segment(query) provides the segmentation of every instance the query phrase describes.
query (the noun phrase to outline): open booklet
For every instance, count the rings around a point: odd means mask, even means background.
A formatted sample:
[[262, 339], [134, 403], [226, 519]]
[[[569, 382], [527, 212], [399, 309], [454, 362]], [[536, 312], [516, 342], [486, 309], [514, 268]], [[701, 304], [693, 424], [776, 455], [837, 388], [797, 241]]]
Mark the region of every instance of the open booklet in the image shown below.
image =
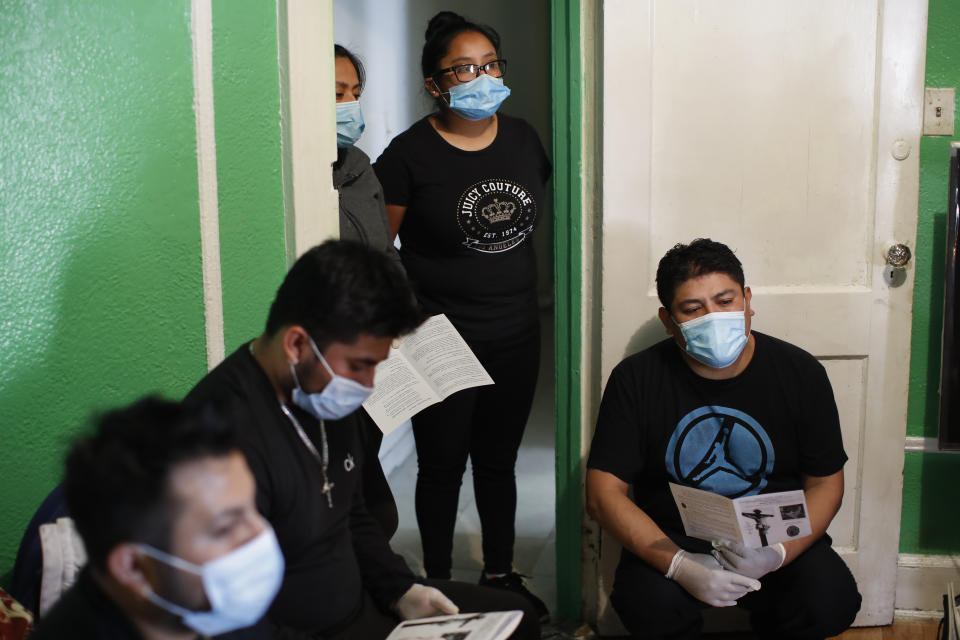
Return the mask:
[[403, 621], [393, 630], [386, 640], [501, 640], [509, 637], [519, 624], [523, 615], [521, 610], [472, 613], [465, 613]]
[[803, 490], [799, 490], [744, 496], [734, 499], [698, 489], [670, 483], [670, 488], [678, 508], [685, 531], [688, 536], [709, 540], [722, 539], [755, 548], [803, 537], [812, 534]]
[[374, 391], [362, 406], [386, 435], [421, 410], [440, 401], [455, 392], [472, 387], [487, 385], [495, 383], [447, 317], [441, 314], [430, 317], [414, 332], [395, 342], [386, 360], [378, 364], [375, 375]]

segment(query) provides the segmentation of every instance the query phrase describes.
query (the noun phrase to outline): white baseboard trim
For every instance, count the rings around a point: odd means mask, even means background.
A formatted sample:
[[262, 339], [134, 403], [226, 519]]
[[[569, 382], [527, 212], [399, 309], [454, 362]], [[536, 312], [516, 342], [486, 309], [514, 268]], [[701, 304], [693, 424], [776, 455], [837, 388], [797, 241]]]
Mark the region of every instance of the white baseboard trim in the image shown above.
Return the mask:
[[942, 611], [912, 610], [894, 609], [894, 617], [895, 621], [914, 622], [919, 622], [938, 621], [942, 616]]
[[951, 580], [960, 585], [960, 556], [915, 554], [899, 554], [898, 561], [895, 606], [897, 616], [919, 618], [939, 618], [942, 614], [942, 596], [946, 591], [946, 586]]

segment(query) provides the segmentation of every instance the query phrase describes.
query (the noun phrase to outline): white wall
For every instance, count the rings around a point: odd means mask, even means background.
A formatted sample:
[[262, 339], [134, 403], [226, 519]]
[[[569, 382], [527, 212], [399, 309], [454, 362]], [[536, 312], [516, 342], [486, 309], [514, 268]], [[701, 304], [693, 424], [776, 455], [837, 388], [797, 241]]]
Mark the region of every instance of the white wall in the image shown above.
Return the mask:
[[[432, 100], [424, 90], [420, 62], [425, 30], [429, 19], [441, 10], [454, 11], [477, 23], [490, 25], [500, 33], [503, 57], [509, 62], [505, 83], [513, 90], [502, 109], [505, 113], [526, 119], [536, 128], [549, 156], [552, 157], [549, 28], [549, 6], [547, 0], [512, 1], [496, 0], [481, 4], [457, 0], [334, 0], [334, 41], [346, 47], [361, 58], [367, 71], [367, 84], [361, 100], [366, 129], [357, 146], [375, 160], [393, 137], [433, 110]], [[541, 296], [548, 296], [552, 288], [552, 214], [538, 230], [535, 240], [539, 263]], [[548, 196], [546, 209], [552, 210], [552, 197]]]

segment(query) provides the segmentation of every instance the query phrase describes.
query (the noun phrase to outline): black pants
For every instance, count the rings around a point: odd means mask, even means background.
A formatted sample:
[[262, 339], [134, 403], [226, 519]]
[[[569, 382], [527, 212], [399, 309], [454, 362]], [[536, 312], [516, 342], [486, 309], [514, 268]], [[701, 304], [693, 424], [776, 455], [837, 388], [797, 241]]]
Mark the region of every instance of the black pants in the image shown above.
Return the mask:
[[[540, 626], [537, 612], [533, 610], [526, 598], [512, 592], [453, 581], [427, 579], [424, 583], [439, 589], [458, 606], [461, 613], [491, 611], [523, 610], [524, 615], [519, 626], [510, 638], [514, 640], [536, 640], [540, 638]], [[338, 633], [328, 636], [324, 636], [324, 640], [380, 640], [386, 637], [400, 621], [395, 614], [381, 611], [365, 591], [361, 610], [351, 625]]]
[[516, 491], [515, 469], [517, 454], [530, 410], [537, 380], [540, 346], [539, 323], [520, 334], [484, 341], [468, 339], [468, 343], [496, 384], [461, 391], [424, 410], [412, 419], [419, 464], [415, 503], [427, 577], [450, 578], [453, 538], [459, 494], [468, 454], [472, 462], [475, 497], [481, 524], [484, 567], [490, 573], [510, 572], [512, 565], [515, 533]]
[[[861, 599], [854, 579], [846, 565], [830, 546], [830, 537], [824, 536], [791, 563], [761, 579], [762, 588], [741, 598], [738, 605], [751, 612], [751, 626], [763, 638], [799, 639], [818, 639], [839, 634], [851, 625], [860, 607]], [[678, 583], [667, 579], [659, 572], [633, 557], [619, 564], [611, 597], [611, 603], [629, 632], [639, 638], [665, 638], [676, 639], [699, 638], [703, 624], [701, 611], [709, 606], [689, 595]]]

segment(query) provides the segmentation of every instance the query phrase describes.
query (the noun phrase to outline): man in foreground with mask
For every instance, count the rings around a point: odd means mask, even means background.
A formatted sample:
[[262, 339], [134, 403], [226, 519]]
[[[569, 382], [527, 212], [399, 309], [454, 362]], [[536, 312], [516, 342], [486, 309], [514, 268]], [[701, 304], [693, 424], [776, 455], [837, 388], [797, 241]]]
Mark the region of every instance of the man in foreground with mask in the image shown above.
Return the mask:
[[[366, 460], [359, 436], [359, 415], [355, 414], [372, 391], [376, 365], [387, 357], [392, 341], [414, 330], [424, 320], [404, 274], [384, 253], [349, 241], [327, 241], [302, 255], [284, 278], [270, 309], [264, 333], [240, 348], [200, 381], [187, 397], [189, 403], [220, 403], [246, 416], [240, 423], [241, 444], [257, 482], [257, 506], [275, 528], [287, 565], [283, 585], [267, 617], [284, 638], [384, 638], [400, 620], [467, 611], [527, 609], [526, 600], [515, 594], [453, 581], [418, 581], [401, 558], [390, 550], [384, 531], [365, 507], [362, 488], [363, 465], [378, 464], [378, 459]], [[515, 637], [539, 638], [537, 615], [527, 612]]]
[[[658, 314], [670, 338], [622, 361], [611, 373], [603, 397], [587, 468], [587, 512], [624, 547], [611, 596], [612, 604], [630, 633], [647, 638], [696, 638], [701, 634], [703, 608], [741, 605], [751, 611], [751, 623], [762, 638], [822, 638], [839, 634], [852, 623], [861, 603], [853, 576], [832, 548], [826, 530], [842, 501], [844, 453], [837, 409], [826, 372], [813, 356], [781, 340], [751, 330], [751, 290], [745, 286], [741, 264], [728, 247], [705, 238], [677, 245], [662, 258], [657, 269], [657, 293], [663, 306]], [[686, 536], [667, 482], [690, 486], [731, 497], [798, 489], [804, 489], [812, 535], [756, 550], [731, 543], [712, 548], [711, 543]], [[627, 497], [632, 484], [635, 499]]]
[[189, 413], [180, 404], [149, 398], [103, 416], [93, 435], [77, 443], [68, 455], [63, 486], [67, 506], [85, 545], [89, 561], [77, 580], [42, 620], [32, 638], [39, 640], [70, 638], [109, 638], [113, 640], [192, 640], [201, 636], [235, 640], [265, 640], [270, 638], [268, 624], [259, 623], [280, 587], [285, 564], [272, 529], [256, 510], [254, 480], [238, 447], [233, 427], [209, 412]]

